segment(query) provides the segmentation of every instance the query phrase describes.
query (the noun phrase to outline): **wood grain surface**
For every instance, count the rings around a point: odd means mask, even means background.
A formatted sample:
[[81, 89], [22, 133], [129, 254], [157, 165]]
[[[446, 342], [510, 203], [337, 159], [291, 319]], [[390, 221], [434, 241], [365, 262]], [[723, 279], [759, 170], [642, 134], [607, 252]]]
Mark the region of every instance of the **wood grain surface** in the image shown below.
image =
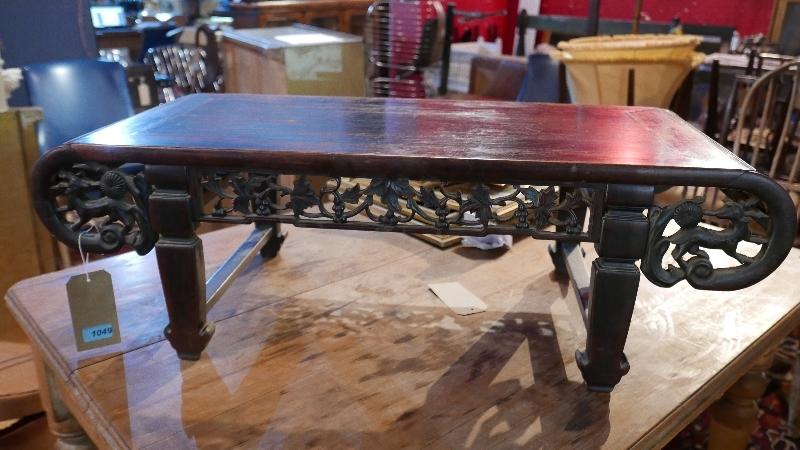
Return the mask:
[[504, 182], [508, 178], [639, 183], [657, 183], [656, 175], [677, 185], [701, 181], [694, 178], [669, 179], [670, 174], [692, 175], [691, 171], [733, 177], [752, 168], [671, 112], [662, 109], [638, 107], [602, 107], [530, 103], [291, 96], [224, 95], [198, 94], [179, 99], [76, 139], [47, 159], [70, 157], [74, 159], [229, 167], [262, 168], [293, 174], [297, 173], [354, 176], [384, 176], [431, 177], [459, 181], [482, 180]]
[[[64, 291], [65, 280], [84, 269], [80, 267], [19, 282], [6, 296], [10, 307], [43, 354], [78, 421], [101, 448], [530, 448], [651, 448], [665, 443], [739, 378], [754, 361], [800, 323], [798, 298], [790, 294], [800, 271], [800, 251], [794, 249], [780, 269], [759, 285], [732, 293], [700, 292], [683, 283], [671, 289], [658, 289], [643, 279], [626, 348], [631, 370], [611, 395], [586, 392], [574, 360], [574, 350], [584, 345], [585, 331], [570, 287], [554, 279], [545, 241], [518, 239], [511, 250], [496, 252], [462, 249], [441, 250], [400, 234], [295, 229], [288, 226], [289, 236], [278, 257], [265, 263], [254, 262], [211, 311], [217, 333], [199, 362], [180, 361], [160, 333], [167, 320], [153, 256], [122, 255], [89, 264], [89, 269], [107, 268], [114, 278], [123, 343], [79, 355], [74, 351]], [[456, 316], [427, 289], [429, 283], [457, 281], [488, 304], [489, 311], [468, 316]], [[248, 227], [235, 227], [203, 235], [207, 268], [216, 267], [248, 232]]]

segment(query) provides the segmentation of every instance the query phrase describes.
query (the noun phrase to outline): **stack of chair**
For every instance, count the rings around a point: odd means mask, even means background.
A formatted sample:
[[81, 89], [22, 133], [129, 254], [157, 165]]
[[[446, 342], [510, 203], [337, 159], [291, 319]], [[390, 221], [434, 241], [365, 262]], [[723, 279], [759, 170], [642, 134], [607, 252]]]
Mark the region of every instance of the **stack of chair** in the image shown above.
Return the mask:
[[377, 0], [368, 10], [365, 35], [368, 49], [370, 90], [371, 95], [378, 97], [424, 98], [432, 94], [432, 86], [427, 88], [422, 71], [441, 60], [445, 39], [445, 11], [440, 2], [433, 0], [406, 1], [402, 0]]
[[794, 60], [778, 67], [753, 81], [744, 98], [735, 121], [736, 126], [734, 131], [728, 134], [727, 138], [733, 142], [733, 152], [759, 170], [773, 178], [789, 192], [796, 205], [800, 205], [800, 181], [797, 176], [800, 169], [798, 126], [800, 117], [800, 60]]
[[[155, 47], [148, 50], [144, 58], [144, 62], [152, 66], [157, 80], [160, 86], [159, 99], [160, 103], [171, 101], [181, 96], [193, 93], [210, 93], [223, 92], [223, 80], [216, 39], [213, 29], [203, 25], [197, 29], [195, 45], [168, 45]], [[201, 38], [206, 41], [201, 46]]]

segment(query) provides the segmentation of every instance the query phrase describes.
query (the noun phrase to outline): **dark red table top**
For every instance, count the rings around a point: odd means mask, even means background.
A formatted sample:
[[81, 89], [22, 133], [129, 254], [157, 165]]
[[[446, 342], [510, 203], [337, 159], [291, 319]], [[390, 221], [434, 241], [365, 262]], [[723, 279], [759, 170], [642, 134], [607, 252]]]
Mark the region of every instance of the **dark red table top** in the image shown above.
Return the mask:
[[289, 96], [274, 96], [201, 94], [188, 96], [75, 139], [64, 150], [78, 153], [81, 159], [108, 161], [269, 169], [286, 173], [310, 173], [338, 175], [429, 177], [456, 180], [495, 178], [499, 181], [534, 179], [655, 183], [654, 179], [688, 174], [721, 173], [731, 176], [754, 169], [668, 110], [640, 107], [585, 106], [502, 102]]

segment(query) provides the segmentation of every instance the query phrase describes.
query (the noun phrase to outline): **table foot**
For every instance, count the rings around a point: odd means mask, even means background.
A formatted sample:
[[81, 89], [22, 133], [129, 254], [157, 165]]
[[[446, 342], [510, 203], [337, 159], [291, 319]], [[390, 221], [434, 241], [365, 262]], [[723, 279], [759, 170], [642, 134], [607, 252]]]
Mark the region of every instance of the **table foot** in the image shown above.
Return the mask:
[[189, 239], [161, 238], [156, 245], [156, 253], [169, 319], [169, 323], [165, 329], [165, 336], [176, 351], [181, 359], [198, 360], [201, 353], [206, 347], [214, 332], [214, 324], [206, 321], [207, 310], [204, 260], [202, 241], [195, 236]]
[[576, 361], [590, 391], [610, 392], [613, 388], [631, 368], [623, 352], [636, 298], [640, 278], [638, 269], [633, 263], [622, 263], [599, 258], [593, 262], [591, 272], [591, 295], [589, 305], [586, 351], [576, 353]]
[[185, 333], [187, 332], [180, 333], [173, 331], [170, 324], [166, 326], [164, 332], [165, 336], [175, 350], [178, 356], [181, 360], [196, 361], [200, 359], [202, 352], [207, 346], [215, 331], [215, 325], [211, 322], [207, 322], [197, 332]]
[[590, 382], [589, 379], [596, 379], [600, 377], [594, 377], [594, 374], [597, 370], [596, 365], [591, 364], [585, 352], [576, 349], [575, 355], [576, 361], [584, 377], [587, 384], [587, 389], [592, 392], [610, 393], [621, 378], [623, 376], [628, 373], [630, 366], [624, 354], [622, 355], [619, 367], [619, 374], [614, 381], [603, 383], [598, 383]]

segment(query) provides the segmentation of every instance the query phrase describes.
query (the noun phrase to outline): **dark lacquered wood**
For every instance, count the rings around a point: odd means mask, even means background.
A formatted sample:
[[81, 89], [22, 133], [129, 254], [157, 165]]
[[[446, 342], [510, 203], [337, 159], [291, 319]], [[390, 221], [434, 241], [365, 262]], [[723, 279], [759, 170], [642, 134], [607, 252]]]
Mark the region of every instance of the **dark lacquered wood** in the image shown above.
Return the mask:
[[170, 323], [165, 327], [164, 334], [181, 359], [197, 360], [215, 332], [214, 323], [207, 321], [206, 280], [202, 242], [195, 233], [197, 224], [194, 219], [197, 209], [195, 203], [197, 198], [191, 195], [189, 171], [184, 167], [149, 166], [147, 180], [157, 186], [149, 198], [149, 207], [154, 231], [161, 235], [155, 247], [163, 292]]
[[753, 169], [669, 111], [653, 108], [451, 101], [280, 96], [218, 95], [196, 94], [148, 111], [79, 138], [57, 151], [71, 153], [67, 159], [137, 162], [199, 166], [232, 166], [267, 168], [282, 172], [382, 176], [409, 176], [467, 180], [491, 178], [498, 182], [510, 178], [608, 181], [619, 182], [622, 174], [625, 182], [652, 183], [654, 175], [686, 182], [678, 176], [698, 172], [729, 176]]
[[[643, 213], [653, 201], [654, 189], [649, 186], [625, 186], [611, 185], [607, 193], [607, 209], [603, 216], [601, 238], [595, 246], [599, 257], [592, 262], [590, 276], [588, 310], [586, 317], [587, 333], [586, 350], [576, 352], [576, 361], [590, 390], [608, 393], [631, 368], [626, 357], [623, 353], [637, 296], [640, 278], [640, 272], [635, 262], [643, 257], [647, 247], [649, 222]], [[578, 304], [583, 307], [582, 295]], [[565, 251], [562, 258], [569, 258]]]

